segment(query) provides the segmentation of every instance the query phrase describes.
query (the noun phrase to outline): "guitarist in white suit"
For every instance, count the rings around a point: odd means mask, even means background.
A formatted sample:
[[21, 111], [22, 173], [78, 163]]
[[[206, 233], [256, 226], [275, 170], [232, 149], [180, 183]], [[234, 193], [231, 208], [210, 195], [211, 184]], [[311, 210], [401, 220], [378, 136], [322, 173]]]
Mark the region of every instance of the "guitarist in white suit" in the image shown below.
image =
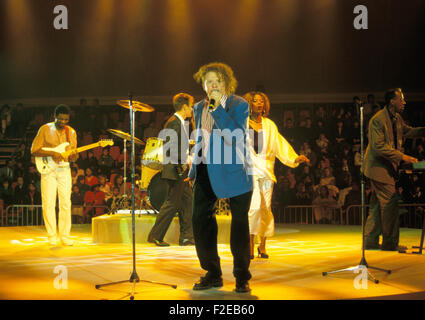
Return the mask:
[[63, 245], [71, 246], [74, 242], [70, 239], [71, 221], [71, 197], [72, 181], [69, 161], [75, 161], [78, 157], [78, 153], [73, 153], [68, 157], [64, 157], [60, 152], [43, 150], [43, 147], [54, 148], [66, 142], [70, 143], [65, 150], [75, 150], [77, 147], [77, 135], [74, 129], [67, 125], [70, 119], [70, 111], [68, 106], [61, 104], [55, 108], [54, 115], [56, 121], [41, 126], [32, 144], [31, 151], [31, 155], [37, 157], [51, 157], [58, 165], [53, 170], [48, 173], [41, 174], [41, 189], [43, 213], [44, 221], [48, 235], [50, 245], [56, 245], [57, 238], [56, 217], [55, 209], [57, 193], [59, 196], [59, 220], [58, 229], [59, 237]]

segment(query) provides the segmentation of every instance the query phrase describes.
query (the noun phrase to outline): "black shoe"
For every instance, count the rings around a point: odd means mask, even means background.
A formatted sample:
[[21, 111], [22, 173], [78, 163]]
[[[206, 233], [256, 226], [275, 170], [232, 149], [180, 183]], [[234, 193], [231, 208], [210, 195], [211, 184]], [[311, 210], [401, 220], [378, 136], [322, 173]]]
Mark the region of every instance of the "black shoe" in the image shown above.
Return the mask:
[[254, 255], [250, 255], [250, 259], [253, 260], [254, 259]]
[[170, 244], [168, 244], [168, 243], [161, 240], [153, 239], [149, 239], [148, 237], [148, 241], [149, 243], [153, 243], [157, 246], [163, 247], [168, 246], [170, 246]]
[[194, 284], [193, 289], [194, 290], [204, 290], [209, 289], [213, 287], [222, 287], [223, 285], [223, 281], [221, 277], [219, 278], [215, 278], [201, 277], [199, 282]]
[[405, 253], [407, 249], [407, 247], [402, 245], [395, 246], [393, 245], [382, 245], [382, 250], [385, 251], [397, 251], [401, 253]]
[[246, 293], [251, 291], [247, 280], [245, 281], [236, 280], [236, 283], [235, 292], [242, 293]]
[[188, 239], [185, 239], [178, 244], [181, 246], [188, 246], [195, 245], [194, 241], [192, 241]]

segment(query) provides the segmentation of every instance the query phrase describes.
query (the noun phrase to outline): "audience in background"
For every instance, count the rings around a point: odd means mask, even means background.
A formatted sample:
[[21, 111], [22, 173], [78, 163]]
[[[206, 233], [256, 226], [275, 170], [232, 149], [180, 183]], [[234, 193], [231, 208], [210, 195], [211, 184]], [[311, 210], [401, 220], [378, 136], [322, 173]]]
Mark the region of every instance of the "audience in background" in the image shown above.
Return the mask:
[[[360, 166], [361, 166], [359, 113], [362, 102], [359, 97], [354, 97], [352, 103], [313, 106], [309, 108], [304, 106], [283, 108], [269, 117], [280, 123], [282, 134], [295, 148], [298, 153], [307, 156], [311, 161], [310, 165], [301, 165], [295, 170], [284, 168], [277, 163], [275, 167], [277, 182], [272, 202], [274, 208], [282, 208], [288, 205], [307, 205], [325, 203], [328, 207], [339, 206], [344, 209], [353, 204], [360, 204]], [[122, 109], [99, 107], [99, 101], [90, 102], [92, 109], [88, 110], [86, 102], [83, 98], [79, 107], [72, 111], [77, 114], [71, 119], [85, 119], [72, 125], [79, 129], [81, 145], [89, 144], [103, 138], [113, 138], [115, 142], [114, 149], [91, 150], [81, 153], [78, 162], [72, 164], [72, 175], [73, 185], [72, 202], [74, 206], [83, 205], [86, 197], [87, 204], [94, 205], [93, 196], [100, 192], [104, 195], [103, 201], [95, 200], [109, 209], [115, 205], [124, 192], [123, 169], [123, 141], [109, 134], [106, 129], [113, 128], [128, 132], [128, 110]], [[4, 202], [4, 208], [10, 205], [20, 203], [33, 204], [38, 203], [40, 188], [40, 175], [31, 161], [31, 157], [23, 140], [18, 146], [5, 166], [0, 169], [0, 197]], [[37, 129], [49, 119], [50, 113], [44, 108], [24, 109], [21, 103], [14, 107], [5, 104], [0, 111], [1, 126], [0, 138], [25, 138], [31, 140]], [[404, 177], [398, 189], [402, 200], [406, 203], [425, 201], [424, 192], [425, 181], [421, 173]], [[162, 119], [156, 118], [156, 114], [141, 113], [137, 115], [141, 122], [136, 131], [143, 140], [153, 137], [157, 137]], [[364, 106], [364, 144], [367, 145], [368, 119], [382, 107], [376, 101], [374, 96], [370, 93]], [[417, 139], [404, 144], [405, 148], [410, 148], [412, 154], [421, 161], [425, 159], [425, 139]], [[425, 118], [425, 111], [417, 107], [406, 119], [413, 121], [420, 121]], [[317, 213], [316, 221], [323, 223], [333, 221], [328, 210], [323, 210]], [[127, 143], [127, 181], [130, 182], [130, 144]], [[140, 149], [137, 149], [136, 166], [136, 174], [140, 173]], [[91, 216], [101, 214], [100, 210], [92, 210]], [[127, 183], [127, 194], [131, 193]], [[73, 211], [73, 214], [83, 216], [77, 212]]]

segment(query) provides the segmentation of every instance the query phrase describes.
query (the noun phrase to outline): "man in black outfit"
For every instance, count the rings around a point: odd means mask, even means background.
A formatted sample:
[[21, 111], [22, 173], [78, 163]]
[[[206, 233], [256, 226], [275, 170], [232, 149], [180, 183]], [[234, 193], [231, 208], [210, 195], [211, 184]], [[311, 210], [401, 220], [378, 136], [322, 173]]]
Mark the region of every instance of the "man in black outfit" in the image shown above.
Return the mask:
[[387, 251], [400, 251], [406, 248], [399, 245], [399, 220], [398, 199], [396, 189], [396, 181], [398, 178], [397, 169], [401, 161], [408, 163], [414, 163], [419, 161], [415, 158], [407, 155], [402, 152], [402, 148], [403, 138], [408, 138], [421, 137], [425, 136], [425, 127], [413, 128], [405, 124], [400, 114], [404, 111], [405, 102], [403, 93], [401, 89], [391, 89], [386, 92], [385, 97], [386, 107], [377, 112], [371, 119], [369, 123], [369, 144], [366, 150], [364, 175], [370, 179], [372, 190], [372, 197], [370, 201], [370, 207], [369, 214], [365, 226], [365, 235], [366, 249], [375, 249], [379, 248], [379, 238], [382, 233], [382, 244], [381, 249]]
[[[180, 224], [180, 236], [179, 245], [184, 246], [194, 244], [192, 226], [192, 191], [188, 182], [184, 181], [187, 176], [187, 163], [186, 165], [189, 143], [189, 127], [184, 125], [186, 119], [191, 118], [194, 101], [193, 97], [184, 93], [180, 93], [173, 97], [173, 105], [176, 112], [165, 124], [164, 129], [172, 130], [175, 132], [168, 132], [164, 130], [160, 133], [159, 138], [164, 133], [167, 138], [164, 142], [164, 163], [161, 176], [167, 186], [167, 197], [160, 209], [155, 224], [149, 234], [148, 238], [148, 242], [156, 244], [158, 246], [170, 246], [163, 239], [177, 211], [178, 212]], [[174, 135], [178, 140], [173, 142], [169, 134]]]
[[250, 291], [248, 280], [252, 277], [249, 271], [250, 257], [250, 245], [248, 215], [252, 193], [252, 176], [249, 169], [250, 165], [246, 158], [249, 154], [247, 149], [243, 150], [247, 140], [247, 130], [249, 111], [248, 103], [239, 96], [234, 95], [237, 86], [237, 82], [230, 67], [222, 63], [211, 63], [201, 67], [194, 77], [197, 82], [202, 85], [207, 97], [194, 106], [194, 116], [196, 131], [196, 144], [194, 148], [194, 156], [188, 178], [194, 181], [193, 229], [197, 254], [202, 268], [208, 272], [193, 286], [193, 290], [203, 290], [223, 286], [222, 274], [217, 246], [217, 239], [218, 227], [214, 212], [214, 204], [218, 198], [228, 198], [232, 215], [230, 243], [231, 250], [234, 260], [233, 274], [236, 279], [236, 292], [242, 293]]

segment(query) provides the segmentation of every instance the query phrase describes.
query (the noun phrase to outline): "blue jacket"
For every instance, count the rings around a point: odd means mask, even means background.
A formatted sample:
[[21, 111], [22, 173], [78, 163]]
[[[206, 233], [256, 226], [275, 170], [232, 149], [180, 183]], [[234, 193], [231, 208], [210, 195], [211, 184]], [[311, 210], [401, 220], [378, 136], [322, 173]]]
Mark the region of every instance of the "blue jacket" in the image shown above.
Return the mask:
[[[249, 107], [247, 102], [241, 97], [234, 95], [227, 96], [226, 106], [219, 105], [211, 114], [214, 119], [214, 124], [209, 141], [209, 146], [206, 158], [209, 160], [207, 164], [207, 169], [211, 185], [214, 192], [218, 198], [230, 198], [243, 194], [252, 190], [252, 165], [249, 156], [248, 125]], [[201, 123], [202, 111], [206, 103], [206, 99], [195, 104], [194, 109], [194, 113], [195, 127], [196, 131], [193, 162], [189, 173], [189, 177], [196, 180], [196, 164], [200, 164], [202, 157], [202, 144]]]

